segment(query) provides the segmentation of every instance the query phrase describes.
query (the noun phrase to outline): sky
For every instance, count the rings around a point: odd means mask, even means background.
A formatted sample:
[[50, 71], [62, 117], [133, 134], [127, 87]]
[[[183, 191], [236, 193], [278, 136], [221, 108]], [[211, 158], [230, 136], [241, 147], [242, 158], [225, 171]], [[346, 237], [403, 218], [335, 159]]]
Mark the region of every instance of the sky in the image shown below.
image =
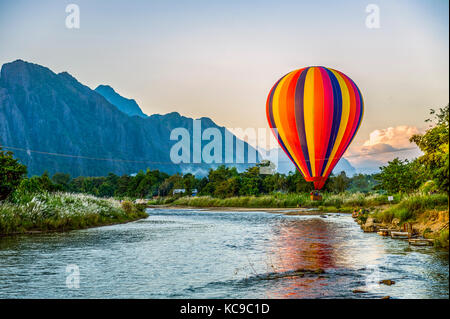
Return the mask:
[[[449, 100], [449, 4], [448, 0], [324, 1], [141, 1], [95, 0], [49, 1], [0, 0], [0, 64], [20, 59], [46, 66], [56, 72], [66, 71], [93, 89], [100, 84], [110, 85], [123, 96], [135, 99], [146, 114], [177, 112], [183, 115], [196, 118], [205, 116], [228, 128], [268, 128], [265, 112], [267, 94], [275, 82], [287, 72], [310, 65], [322, 65], [342, 71], [356, 82], [364, 97], [365, 113], [359, 132], [346, 154], [353, 166], [360, 167], [377, 165], [398, 156], [408, 158], [421, 154], [416, 150], [401, 150], [415, 146], [408, 142], [409, 134], [423, 132], [428, 125], [424, 122], [430, 109], [446, 105]], [[80, 29], [66, 27], [66, 5], [76, 3], [80, 10]], [[366, 6], [373, 3], [379, 7], [379, 28], [368, 28]]]

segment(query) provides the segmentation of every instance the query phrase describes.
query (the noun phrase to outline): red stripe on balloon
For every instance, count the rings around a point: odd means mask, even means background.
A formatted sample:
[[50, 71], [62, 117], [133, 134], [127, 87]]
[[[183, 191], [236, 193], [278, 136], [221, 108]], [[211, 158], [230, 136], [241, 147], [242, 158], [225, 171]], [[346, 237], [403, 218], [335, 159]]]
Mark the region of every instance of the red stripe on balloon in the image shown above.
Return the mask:
[[273, 116], [272, 104], [273, 94], [277, 87], [280, 82], [286, 75], [276, 82], [270, 91], [267, 99], [266, 106], [266, 113], [269, 124], [270, 127], [280, 146], [285, 153], [288, 157], [293, 163], [297, 170], [301, 171], [291, 155], [287, 149], [284, 143], [281, 139], [278, 133], [274, 132], [276, 128]]
[[305, 158], [301, 148], [300, 141], [297, 133], [297, 129], [295, 115], [295, 91], [296, 87], [299, 77], [305, 68], [296, 71], [295, 75], [291, 79], [288, 85], [287, 92], [286, 100], [287, 114], [288, 121], [287, 121], [289, 136], [289, 142], [298, 161], [303, 171], [305, 172], [309, 171], [305, 163]]

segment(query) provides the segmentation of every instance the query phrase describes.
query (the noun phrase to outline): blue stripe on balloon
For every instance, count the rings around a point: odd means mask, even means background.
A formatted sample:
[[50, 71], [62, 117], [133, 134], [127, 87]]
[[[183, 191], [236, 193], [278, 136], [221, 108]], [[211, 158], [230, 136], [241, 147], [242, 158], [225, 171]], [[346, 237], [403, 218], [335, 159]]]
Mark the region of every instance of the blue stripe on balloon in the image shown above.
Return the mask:
[[338, 81], [334, 74], [329, 70], [325, 68], [329, 77], [331, 81], [333, 93], [333, 120], [332, 125], [329, 142], [327, 148], [324, 163], [320, 174], [323, 175], [324, 172], [329, 160], [329, 155], [330, 157], [332, 151], [335, 144], [340, 125], [342, 112], [342, 94], [340, 86]]
[[310, 176], [313, 176], [311, 168], [309, 154], [307, 145], [305, 129], [304, 112], [304, 88], [306, 75], [310, 67], [306, 67], [301, 73], [296, 84], [295, 93], [295, 115], [297, 131], [301, 147], [308, 170]]
[[[354, 84], [358, 92], [359, 97], [360, 101], [360, 111], [358, 123], [357, 128], [359, 128], [360, 123], [361, 123], [364, 110], [364, 107], [362, 95], [359, 89], [356, 85], [354, 82]], [[357, 129], [356, 131], [355, 129], [355, 135], [356, 133]]]

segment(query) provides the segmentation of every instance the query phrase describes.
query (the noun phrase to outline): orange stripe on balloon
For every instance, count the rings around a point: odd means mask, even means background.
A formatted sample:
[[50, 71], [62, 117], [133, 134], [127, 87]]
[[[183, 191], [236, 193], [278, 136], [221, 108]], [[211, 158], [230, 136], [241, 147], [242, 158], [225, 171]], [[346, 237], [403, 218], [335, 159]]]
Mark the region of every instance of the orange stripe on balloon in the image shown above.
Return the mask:
[[291, 146], [292, 151], [295, 155], [298, 164], [301, 168], [301, 172], [303, 173], [308, 171], [307, 167], [304, 160], [304, 155], [301, 149], [296, 127], [295, 114], [295, 90], [298, 79], [300, 75], [304, 69], [301, 69], [294, 71], [292, 76], [289, 80], [289, 83], [286, 83], [285, 91], [283, 95], [284, 100], [285, 110], [286, 110], [284, 120], [286, 124], [287, 128], [287, 138], [288, 142]]
[[291, 144], [287, 143], [286, 136], [288, 130], [285, 124], [281, 117], [283, 114], [283, 110], [285, 107], [285, 105], [279, 103], [283, 103], [283, 99], [280, 96], [286, 83], [289, 83], [289, 78], [292, 76], [293, 72], [290, 73], [283, 77], [279, 82], [276, 88], [274, 89], [273, 94], [271, 108], [272, 106], [272, 113], [275, 125], [278, 130], [279, 137], [283, 142], [285, 146], [287, 152], [291, 155], [291, 159], [302, 172], [297, 159], [291, 148]]
[[305, 172], [305, 168], [301, 160], [300, 162], [298, 151], [296, 153], [296, 147], [293, 142], [293, 138], [291, 138], [292, 132], [290, 128], [290, 121], [288, 111], [289, 106], [288, 101], [288, 91], [293, 78], [295, 78], [297, 71], [294, 71], [289, 74], [282, 80], [273, 95], [278, 99], [273, 102], [274, 108], [274, 112], [279, 112], [275, 116], [276, 121], [278, 120], [277, 126], [279, 130], [280, 137], [285, 141], [287, 141], [285, 144], [288, 149], [294, 160], [300, 168], [301, 172], [304, 173]]
[[[295, 161], [292, 156], [286, 148], [285, 144], [280, 137], [278, 133], [278, 128], [277, 128], [274, 120], [272, 103], [274, 90], [275, 90], [280, 82], [286, 75], [279, 80], [275, 83], [269, 93], [266, 103], [266, 114], [269, 125], [280, 146], [282, 149], [293, 163], [297, 169], [301, 172], [301, 170]], [[274, 131], [277, 130], [277, 132]]]
[[277, 125], [278, 131], [282, 140], [286, 142], [285, 144], [289, 151], [291, 155], [298, 164], [297, 158], [292, 149], [292, 145], [290, 143], [288, 139], [289, 131], [289, 127], [287, 118], [286, 101], [286, 96], [287, 88], [293, 75], [295, 75], [295, 71], [288, 74], [279, 84], [274, 93], [273, 107], [274, 115], [275, 120]]
[[280, 119], [285, 127], [286, 127], [285, 134], [287, 142], [290, 146], [290, 148], [296, 161], [298, 166], [300, 166], [302, 173], [307, 172], [307, 168], [304, 163], [304, 157], [300, 147], [300, 143], [298, 138], [296, 125], [295, 120], [295, 103], [294, 99], [295, 93], [295, 87], [297, 83], [298, 78], [304, 69], [302, 69], [292, 72], [291, 76], [287, 79], [282, 88], [280, 88], [280, 111], [283, 110], [283, 112], [280, 112]]

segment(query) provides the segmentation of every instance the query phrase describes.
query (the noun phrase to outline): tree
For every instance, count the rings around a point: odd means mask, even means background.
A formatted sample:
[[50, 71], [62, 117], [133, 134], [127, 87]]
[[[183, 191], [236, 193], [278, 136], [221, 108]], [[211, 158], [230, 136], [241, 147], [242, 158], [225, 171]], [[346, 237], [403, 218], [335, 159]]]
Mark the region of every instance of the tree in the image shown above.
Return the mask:
[[288, 186], [286, 176], [282, 174], [278, 173], [274, 173], [276, 174], [269, 175], [265, 175], [263, 178], [262, 184], [263, 192], [266, 193], [279, 192], [277, 191], [285, 192], [288, 190]]
[[350, 184], [350, 180], [346, 175], [346, 174], [343, 170], [339, 175], [335, 176], [329, 178], [330, 182], [328, 186], [331, 191], [335, 193], [340, 193], [345, 191], [349, 185]]
[[102, 183], [98, 189], [98, 195], [102, 197], [112, 197], [114, 194], [114, 190], [115, 192], [113, 185], [112, 185], [108, 182], [104, 182], [106, 183]]
[[410, 141], [415, 143], [423, 151], [424, 155], [418, 158], [418, 163], [424, 166], [426, 171], [435, 182], [440, 190], [447, 192], [449, 191], [449, 104], [447, 106], [436, 111], [432, 109], [429, 113], [434, 116], [434, 119], [427, 119], [426, 122], [434, 122], [434, 126], [427, 130], [425, 134], [421, 135], [419, 134], [413, 135], [410, 139]]
[[347, 190], [351, 192], [362, 192], [366, 193], [372, 190], [373, 190], [374, 187], [376, 183], [372, 175], [358, 174], [357, 174], [350, 178], [350, 184]]
[[171, 176], [165, 179], [159, 187], [159, 194], [163, 196], [172, 195], [174, 189], [179, 189], [184, 187], [183, 179], [181, 175], [178, 173], [176, 174]]
[[203, 179], [199, 184], [201, 187], [201, 195], [213, 195], [217, 187], [222, 183], [226, 181], [230, 178], [234, 176], [240, 175], [235, 167], [229, 168], [224, 165], [220, 165], [217, 169], [210, 169], [208, 175], [206, 185]]
[[9, 151], [3, 151], [0, 146], [0, 200], [4, 200], [17, 188], [21, 181], [27, 174], [27, 167], [19, 163], [19, 161], [13, 158], [13, 153]]
[[54, 174], [51, 179], [53, 183], [60, 186], [62, 189], [67, 190], [68, 188], [69, 183], [71, 179], [70, 174], [66, 173], [60, 173], [58, 172]]
[[380, 167], [381, 172], [375, 175], [376, 180], [380, 181], [378, 187], [385, 190], [390, 193], [406, 192], [410, 192], [418, 187], [418, 182], [414, 175], [414, 169], [413, 171], [414, 162], [410, 163], [407, 159], [403, 161], [397, 158], [389, 162], [387, 166]]
[[260, 173], [260, 168], [256, 166], [248, 168], [243, 174], [242, 172], [241, 182], [240, 195], [257, 195], [261, 193], [262, 185], [262, 179]]
[[216, 189], [215, 187], [214, 195], [221, 198], [230, 197], [239, 195], [240, 185], [240, 179], [238, 176], [234, 176], [232, 177], [226, 181], [224, 181], [217, 185]]
[[183, 176], [183, 181], [184, 187], [186, 191], [186, 194], [192, 194], [192, 190], [196, 188], [198, 183], [198, 182], [194, 175], [190, 173], [188, 173]]
[[127, 196], [128, 192], [129, 186], [133, 178], [127, 175], [122, 175], [117, 181], [117, 187], [115, 193], [116, 196]]
[[288, 191], [294, 193], [298, 193], [309, 192], [313, 190], [314, 188], [313, 183], [309, 182], [307, 182], [304, 178], [301, 173], [299, 173], [296, 169], [295, 173], [289, 173], [288, 177], [287, 178], [287, 183]]

